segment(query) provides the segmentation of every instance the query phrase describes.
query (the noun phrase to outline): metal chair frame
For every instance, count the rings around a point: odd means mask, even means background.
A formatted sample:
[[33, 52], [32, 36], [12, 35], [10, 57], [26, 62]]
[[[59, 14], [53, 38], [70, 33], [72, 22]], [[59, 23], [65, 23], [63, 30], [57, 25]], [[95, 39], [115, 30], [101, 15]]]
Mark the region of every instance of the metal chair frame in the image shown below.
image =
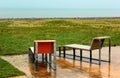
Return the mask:
[[[38, 62], [39, 64], [38, 59], [39, 56], [37, 55], [41, 54], [42, 56], [42, 62], [45, 63], [49, 64], [49, 68], [50, 67], [55, 70], [56, 70], [56, 41], [54, 40], [35, 40], [34, 43], [34, 47], [30, 47], [29, 49], [29, 53], [33, 60], [32, 62], [35, 63], [36, 66], [38, 66]], [[41, 47], [42, 50], [40, 50]], [[52, 59], [53, 57], [53, 61]], [[49, 45], [51, 46], [48, 46]], [[48, 52], [45, 52], [46, 51]]]

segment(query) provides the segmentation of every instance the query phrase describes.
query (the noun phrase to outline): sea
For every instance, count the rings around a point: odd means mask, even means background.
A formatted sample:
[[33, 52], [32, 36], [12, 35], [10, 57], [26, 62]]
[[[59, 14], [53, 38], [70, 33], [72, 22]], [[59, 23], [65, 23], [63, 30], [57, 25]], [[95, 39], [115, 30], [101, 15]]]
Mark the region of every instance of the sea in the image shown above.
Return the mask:
[[0, 19], [5, 18], [84, 18], [99, 17], [120, 17], [120, 9], [84, 9], [68, 8], [0, 8]]

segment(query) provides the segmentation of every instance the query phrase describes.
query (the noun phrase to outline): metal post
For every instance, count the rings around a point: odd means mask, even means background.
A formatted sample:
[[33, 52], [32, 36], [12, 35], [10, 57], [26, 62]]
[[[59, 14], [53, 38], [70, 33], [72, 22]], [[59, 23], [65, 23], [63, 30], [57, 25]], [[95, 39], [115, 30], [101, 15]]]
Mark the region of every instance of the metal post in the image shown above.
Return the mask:
[[99, 66], [101, 63], [101, 49], [99, 49]]
[[54, 68], [56, 71], [56, 42], [54, 42], [53, 45], [53, 49], [54, 61]]
[[52, 62], [51, 55], [51, 54], [49, 54], [49, 67], [53, 66], [52, 65], [52, 63], [51, 60]]
[[75, 60], [75, 48], [73, 48], [73, 60]]
[[82, 49], [80, 49], [80, 60], [82, 60]]
[[45, 61], [46, 65], [48, 62], [47, 58], [47, 54], [45, 54]]
[[38, 61], [38, 43], [35, 42], [34, 45], [35, 43], [35, 49], [34, 50], [35, 54], [34, 58], [35, 56], [35, 61]]
[[42, 62], [44, 62], [44, 54], [42, 54]]
[[109, 62], [111, 62], [111, 39], [109, 37]]
[[35, 65], [37, 71], [38, 69], [38, 43], [37, 42], [33, 43], [35, 44], [35, 50], [34, 48], [35, 57], [34, 55], [35, 59], [34, 61]]
[[59, 57], [61, 57], [61, 47], [59, 47]]
[[92, 50], [90, 50], [90, 62], [92, 62]]
[[101, 63], [101, 48], [102, 46], [101, 47], [101, 43], [102, 45], [101, 40], [99, 40], [100, 42], [99, 53], [99, 66]]
[[63, 47], [63, 53], [64, 57], [63, 55], [64, 59], [66, 55], [65, 52], [65, 47]]

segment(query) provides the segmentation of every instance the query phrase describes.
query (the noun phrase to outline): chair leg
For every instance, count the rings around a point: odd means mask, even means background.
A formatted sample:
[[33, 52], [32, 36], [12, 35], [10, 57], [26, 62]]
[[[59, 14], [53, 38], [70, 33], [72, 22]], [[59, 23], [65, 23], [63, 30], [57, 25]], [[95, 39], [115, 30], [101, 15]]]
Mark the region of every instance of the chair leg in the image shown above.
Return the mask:
[[48, 62], [47, 58], [47, 54], [45, 54], [45, 61], [46, 65]]
[[109, 52], [109, 64], [111, 61], [111, 52]]
[[75, 60], [75, 48], [73, 48], [73, 60]]
[[42, 62], [44, 62], [44, 54], [42, 54]]
[[90, 64], [92, 61], [92, 50], [90, 50]]
[[54, 70], [56, 70], [56, 56], [54, 56]]
[[80, 49], [80, 59], [82, 62], [82, 49]]
[[99, 66], [101, 63], [101, 49], [99, 49]]
[[51, 69], [52, 63], [51, 54], [49, 54], [49, 66]]
[[34, 63], [35, 57], [34, 58], [34, 53], [32, 52], [30, 48], [29, 48], [28, 52], [30, 61], [33, 63]]
[[59, 57], [61, 57], [61, 47], [59, 47]]
[[34, 62], [35, 66], [35, 70], [38, 71], [38, 60], [35, 60]]
[[111, 40], [109, 38], [109, 64], [111, 61]]
[[65, 51], [65, 47], [63, 47], [63, 51], [64, 57], [63, 55], [64, 59], [66, 56]]

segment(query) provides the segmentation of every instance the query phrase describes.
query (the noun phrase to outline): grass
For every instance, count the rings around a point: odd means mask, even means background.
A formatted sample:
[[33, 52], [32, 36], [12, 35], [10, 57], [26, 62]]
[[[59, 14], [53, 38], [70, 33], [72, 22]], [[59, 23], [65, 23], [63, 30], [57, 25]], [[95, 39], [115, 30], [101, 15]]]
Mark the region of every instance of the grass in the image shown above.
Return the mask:
[[24, 73], [15, 68], [7, 62], [3, 60], [0, 58], [0, 78], [6, 78], [20, 75], [24, 75]]
[[[33, 19], [25, 20], [21, 20], [15, 19], [17, 20], [0, 20], [0, 55], [20, 54], [27, 53], [28, 49], [28, 47], [33, 46], [33, 41], [38, 39], [40, 40], [45, 39], [55, 39], [57, 42], [57, 46], [67, 44], [74, 43], [85, 44], [89, 45], [92, 39], [93, 38], [99, 36], [105, 36], [107, 35], [112, 37], [112, 45], [120, 45], [120, 19], [49, 19], [31, 20]], [[109, 43], [105, 43], [105, 45], [107, 44]]]
[[[112, 41], [112, 45], [120, 45], [120, 19], [115, 19], [116, 18], [112, 19], [49, 19], [31, 20], [33, 19], [25, 20], [18, 20], [20, 19], [12, 20], [0, 20], [0, 55], [8, 55], [19, 54], [28, 53], [28, 47], [33, 46], [33, 41], [36, 40], [41, 40], [46, 39], [44, 40], [51, 39], [55, 39], [57, 42], [57, 46], [66, 44], [75, 43], [81, 44], [85, 44], [89, 45], [92, 39], [93, 38], [99, 36], [111, 36]], [[5, 78], [13, 76], [22, 75], [24, 75], [25, 74], [19, 71], [7, 62], [3, 60], [0, 57], [0, 78]], [[105, 43], [104, 47], [105, 46], [109, 43]]]

